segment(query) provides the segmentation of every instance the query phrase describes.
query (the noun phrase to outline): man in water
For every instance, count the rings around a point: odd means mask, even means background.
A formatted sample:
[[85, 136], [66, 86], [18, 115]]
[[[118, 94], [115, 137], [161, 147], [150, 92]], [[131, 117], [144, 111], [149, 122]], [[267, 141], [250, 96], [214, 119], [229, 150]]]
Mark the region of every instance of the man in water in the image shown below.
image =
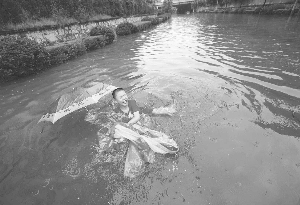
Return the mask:
[[171, 115], [175, 113], [176, 111], [173, 104], [169, 107], [163, 107], [151, 109], [152, 108], [142, 108], [140, 109], [137, 105], [135, 100], [129, 100], [127, 95], [124, 89], [122, 88], [116, 88], [112, 93], [114, 99], [117, 104], [117, 108], [114, 110], [116, 113], [120, 113], [124, 115], [125, 115], [125, 120], [124, 118], [123, 122], [129, 124], [127, 125], [132, 125], [136, 123], [140, 120], [140, 116], [142, 110], [143, 113], [158, 115]]

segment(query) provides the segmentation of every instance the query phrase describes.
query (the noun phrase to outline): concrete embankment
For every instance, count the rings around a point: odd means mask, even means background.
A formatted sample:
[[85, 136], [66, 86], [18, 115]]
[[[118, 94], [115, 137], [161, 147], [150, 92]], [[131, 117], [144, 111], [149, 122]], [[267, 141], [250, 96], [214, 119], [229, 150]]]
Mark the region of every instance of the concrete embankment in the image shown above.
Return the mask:
[[241, 4], [223, 5], [222, 7], [218, 6], [202, 7], [197, 8], [196, 11], [202, 13], [227, 13], [248, 14], [256, 14], [275, 15], [296, 15], [300, 13], [299, 10], [299, 5], [291, 3], [292, 2], [286, 3], [278, 3], [274, 2], [270, 3], [265, 3], [257, 2], [254, 4]]
[[95, 25], [93, 23], [90, 25], [74, 25], [68, 28], [64, 28], [63, 35], [57, 29], [54, 31], [41, 31], [18, 35], [0, 36], [0, 81], [7, 81], [15, 78], [37, 73], [40, 71], [65, 62], [82, 55], [89, 51], [101, 48], [111, 43], [115, 40], [117, 35], [121, 36], [135, 33], [149, 28], [165, 21], [171, 17], [171, 14], [165, 14], [157, 16], [134, 17], [129, 20], [117, 21], [114, 19], [111, 21], [102, 22]]

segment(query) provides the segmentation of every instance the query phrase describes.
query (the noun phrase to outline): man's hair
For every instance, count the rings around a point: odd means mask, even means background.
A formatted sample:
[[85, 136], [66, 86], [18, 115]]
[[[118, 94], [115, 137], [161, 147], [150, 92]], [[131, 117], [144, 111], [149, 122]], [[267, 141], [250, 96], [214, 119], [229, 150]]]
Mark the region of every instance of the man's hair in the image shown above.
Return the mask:
[[122, 88], [116, 88], [116, 89], [112, 91], [112, 95], [115, 100], [116, 94], [120, 91], [124, 91], [124, 89]]

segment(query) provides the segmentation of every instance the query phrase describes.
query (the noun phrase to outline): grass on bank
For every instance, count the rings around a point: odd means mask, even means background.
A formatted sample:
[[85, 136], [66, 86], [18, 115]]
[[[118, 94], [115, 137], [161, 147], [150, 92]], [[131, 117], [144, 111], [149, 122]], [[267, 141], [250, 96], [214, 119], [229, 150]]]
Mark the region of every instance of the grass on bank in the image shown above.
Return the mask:
[[[96, 49], [101, 48], [110, 43], [114, 40], [108, 42], [107, 37], [104, 32], [104, 35], [93, 36], [89, 36], [70, 41], [60, 43], [50, 46], [45, 46], [33, 40], [26, 37], [14, 36], [0, 36], [0, 81], [4, 80], [11, 77], [18, 77], [25, 76], [31, 74], [36, 73], [46, 68], [66, 62], [66, 61], [77, 57], [82, 55], [88, 51]], [[109, 28], [103, 30], [107, 31]]]
[[[43, 18], [36, 20], [29, 19], [22, 23], [15, 24], [11, 23], [4, 25], [1, 30], [9, 31], [14, 30], [12, 31], [24, 30], [34, 28], [38, 28], [60, 26], [68, 25], [74, 23], [80, 23], [80, 21], [75, 19], [76, 18], [62, 17], [58, 17], [56, 18]], [[108, 15], [98, 14], [87, 18], [85, 21], [95, 21], [112, 18]]]
[[[156, 24], [168, 20], [172, 15], [168, 13], [166, 14], [160, 15], [151, 21], [144, 21], [132, 23], [126, 22], [119, 24], [116, 30], [113, 28], [104, 26], [97, 26], [91, 29], [89, 36], [70, 41], [58, 43], [54, 45], [48, 46], [39, 43], [32, 39], [28, 38], [25, 36], [14, 35], [0, 36], [0, 82], [37, 73], [45, 69], [65, 62], [82, 55], [88, 51], [104, 47], [104, 46], [112, 43], [116, 37], [116, 33], [119, 35], [126, 35], [147, 29]], [[150, 20], [146, 16], [143, 20]]]

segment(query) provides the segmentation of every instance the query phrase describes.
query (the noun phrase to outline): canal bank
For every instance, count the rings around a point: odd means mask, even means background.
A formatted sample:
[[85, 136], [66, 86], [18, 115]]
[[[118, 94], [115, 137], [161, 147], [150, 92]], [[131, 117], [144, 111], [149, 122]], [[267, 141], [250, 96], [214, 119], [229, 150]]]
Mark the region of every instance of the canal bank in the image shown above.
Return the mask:
[[37, 73], [45, 69], [68, 61], [84, 54], [88, 51], [104, 47], [106, 45], [110, 44], [116, 39], [116, 35], [122, 36], [142, 31], [166, 21], [171, 17], [171, 14], [165, 14], [157, 16], [135, 17], [127, 19], [106, 19], [106, 21], [81, 25], [77, 24], [62, 28], [57, 28], [54, 30], [31, 32], [20, 35], [12, 35], [0, 37], [1, 44], [0, 63], [0, 80], [5, 81], [24, 76]]
[[269, 3], [255, 4], [241, 4], [239, 5], [237, 4], [217, 6], [202, 6], [197, 8], [195, 12], [204, 13], [225, 13], [244, 14], [250, 14], [271, 15], [276, 15], [295, 16], [299, 15], [299, 4], [297, 4], [297, 2], [293, 3], [289, 2], [288, 3], [284, 3], [268, 2]]

